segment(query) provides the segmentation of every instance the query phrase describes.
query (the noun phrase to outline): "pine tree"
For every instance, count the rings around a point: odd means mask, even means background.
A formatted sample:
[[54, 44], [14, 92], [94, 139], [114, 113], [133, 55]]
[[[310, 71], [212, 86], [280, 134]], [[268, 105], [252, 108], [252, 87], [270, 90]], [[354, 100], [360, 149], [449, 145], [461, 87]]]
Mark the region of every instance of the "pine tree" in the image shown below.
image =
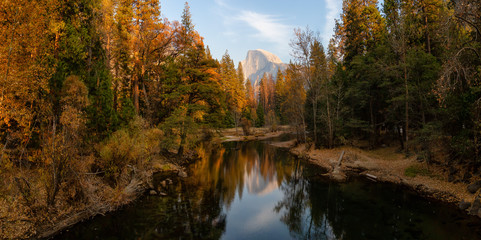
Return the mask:
[[374, 46], [383, 38], [384, 24], [381, 15], [377, 7], [378, 0], [344, 0], [343, 3], [341, 18], [336, 27], [336, 35], [340, 40], [340, 44], [345, 63], [349, 64], [355, 56], [362, 55], [374, 48]]
[[187, 2], [182, 17], [182, 24], [177, 35], [176, 43], [178, 48], [179, 54], [176, 59], [172, 59], [168, 62], [169, 72], [164, 87], [167, 92], [164, 101], [169, 103], [168, 115], [165, 119], [164, 126], [168, 129], [178, 129], [177, 134], [171, 134], [171, 138], [179, 138], [180, 143], [178, 149], [178, 155], [182, 156], [185, 148], [190, 146], [194, 141], [189, 141], [191, 136], [195, 135], [193, 131], [201, 124], [205, 124], [209, 114], [215, 113], [220, 107], [221, 86], [217, 78], [215, 69], [218, 68], [216, 61], [208, 57], [202, 39], [195, 30], [192, 23], [190, 11]]

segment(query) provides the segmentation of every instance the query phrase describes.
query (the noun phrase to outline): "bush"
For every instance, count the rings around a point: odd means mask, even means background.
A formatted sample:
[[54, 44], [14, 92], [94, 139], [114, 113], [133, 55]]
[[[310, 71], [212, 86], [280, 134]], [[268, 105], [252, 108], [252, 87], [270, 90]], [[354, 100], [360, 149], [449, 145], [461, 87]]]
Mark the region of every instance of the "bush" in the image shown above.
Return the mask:
[[161, 130], [156, 128], [148, 128], [148, 124], [141, 117], [136, 117], [129, 123], [127, 127], [114, 132], [100, 147], [99, 155], [100, 155], [99, 165], [103, 170], [108, 179], [118, 184], [121, 176], [128, 176], [129, 171], [136, 169], [143, 169], [151, 161], [152, 157], [160, 152], [160, 142], [163, 134]]
[[410, 177], [416, 177], [417, 175], [433, 177], [433, 173], [427, 168], [422, 166], [417, 165], [413, 165], [405, 169], [404, 175]]
[[250, 129], [252, 124], [251, 121], [244, 117], [241, 120], [241, 124], [243, 131], [244, 135], [247, 136], [251, 134]]

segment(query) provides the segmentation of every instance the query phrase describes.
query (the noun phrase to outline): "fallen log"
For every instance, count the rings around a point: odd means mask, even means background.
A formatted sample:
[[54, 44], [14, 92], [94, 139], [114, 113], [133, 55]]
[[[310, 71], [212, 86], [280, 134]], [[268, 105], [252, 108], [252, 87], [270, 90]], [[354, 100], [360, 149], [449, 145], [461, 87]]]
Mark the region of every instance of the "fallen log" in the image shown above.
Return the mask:
[[365, 176], [370, 180], [377, 182], [378, 181], [378, 177], [374, 175], [368, 173], [364, 173]]

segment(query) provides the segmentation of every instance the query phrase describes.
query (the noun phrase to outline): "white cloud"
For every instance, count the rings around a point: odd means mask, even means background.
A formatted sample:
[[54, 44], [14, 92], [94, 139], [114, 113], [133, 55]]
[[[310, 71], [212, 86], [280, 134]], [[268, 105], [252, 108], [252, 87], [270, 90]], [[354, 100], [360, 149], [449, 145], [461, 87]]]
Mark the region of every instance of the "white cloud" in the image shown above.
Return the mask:
[[259, 213], [249, 219], [244, 226], [244, 230], [248, 232], [249, 233], [254, 233], [260, 230], [269, 226], [270, 226], [274, 225], [272, 224], [278, 221], [278, 216], [272, 212], [272, 208], [270, 208], [266, 206], [266, 207], [262, 209]]
[[340, 16], [341, 11], [342, 7], [342, 1], [336, 0], [325, 0], [326, 3], [327, 13], [325, 18], [326, 22], [323, 32], [323, 37], [327, 39], [327, 43], [332, 36], [334, 27], [335, 27], [335, 19], [339, 18]]
[[259, 38], [259, 40], [273, 43], [278, 44], [281, 46], [286, 45], [289, 40], [291, 31], [294, 27], [280, 23], [280, 20], [275, 17], [275, 16], [263, 14], [251, 11], [241, 11], [241, 12], [237, 19], [247, 24], [256, 30], [255, 37]]
[[225, 0], [215, 0], [215, 3], [220, 6], [223, 7], [228, 7], [228, 6], [225, 2]]
[[[223, 41], [232, 44], [238, 44], [236, 51], [241, 52], [237, 58], [241, 59], [248, 49], [253, 49], [262, 48], [275, 53], [281, 57], [288, 55], [289, 49], [289, 41], [291, 37], [292, 30], [294, 27], [283, 23], [287, 19], [283, 19], [279, 16], [265, 14], [250, 10], [244, 9], [228, 0], [214, 0], [215, 4], [215, 14], [221, 19], [218, 31], [224, 37]], [[233, 54], [236, 50], [230, 49]], [[281, 53], [287, 53], [284, 55]]]

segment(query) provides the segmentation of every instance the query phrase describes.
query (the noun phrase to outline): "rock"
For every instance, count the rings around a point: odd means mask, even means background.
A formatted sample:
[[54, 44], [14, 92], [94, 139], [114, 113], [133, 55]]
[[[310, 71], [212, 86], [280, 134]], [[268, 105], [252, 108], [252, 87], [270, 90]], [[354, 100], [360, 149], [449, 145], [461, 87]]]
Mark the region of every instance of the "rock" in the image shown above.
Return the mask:
[[478, 182], [473, 183], [469, 185], [468, 184], [467, 190], [471, 193], [473, 194], [477, 192], [479, 188], [480, 190], [481, 186], [481, 181], [476, 181]]
[[467, 210], [471, 205], [471, 203], [469, 202], [467, 202], [463, 200], [459, 202], [458, 207], [462, 210]]
[[154, 190], [150, 190], [149, 193], [151, 195], [157, 195], [157, 192]]
[[188, 176], [187, 173], [181, 170], [179, 170], [178, 176], [184, 178], [186, 178]]
[[476, 198], [472, 204], [470, 209], [469, 212], [472, 215], [477, 215], [481, 207], [481, 202], [479, 196], [477, 197]]
[[169, 185], [173, 183], [173, 181], [169, 178], [168, 178], [165, 180]]
[[257, 50], [249, 50], [247, 54], [246, 59], [242, 61], [243, 72], [246, 81], [249, 80], [254, 87], [256, 89], [265, 73], [269, 73], [275, 80], [279, 69], [283, 71], [287, 68], [287, 64], [282, 63], [279, 57], [271, 53], [264, 50], [259, 49]]
[[340, 170], [336, 168], [335, 170], [330, 173], [330, 178], [335, 181], [340, 182], [345, 182], [347, 179], [347, 175], [343, 172]]
[[159, 195], [162, 196], [167, 196], [167, 194], [163, 192], [159, 192]]

